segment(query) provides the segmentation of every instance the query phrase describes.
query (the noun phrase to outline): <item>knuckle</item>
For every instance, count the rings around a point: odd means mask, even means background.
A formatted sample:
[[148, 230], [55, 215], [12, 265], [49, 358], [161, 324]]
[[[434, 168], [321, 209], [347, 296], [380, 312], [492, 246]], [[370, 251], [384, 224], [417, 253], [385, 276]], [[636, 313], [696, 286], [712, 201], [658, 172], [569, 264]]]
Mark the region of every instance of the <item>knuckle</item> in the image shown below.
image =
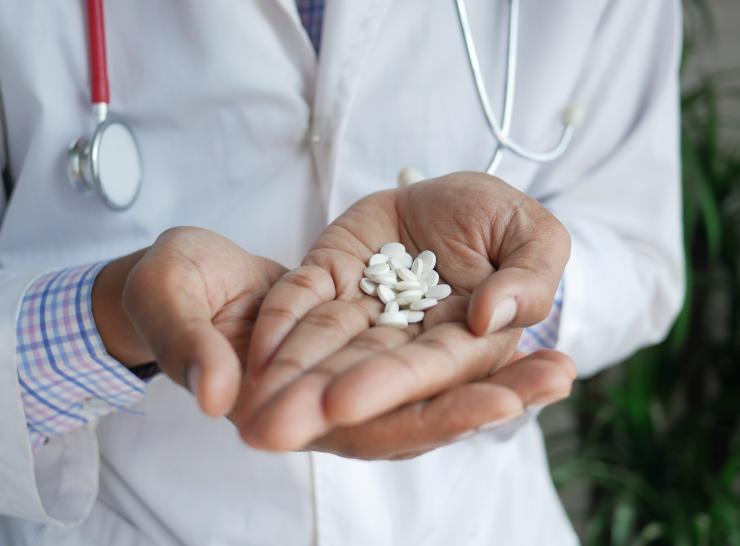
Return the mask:
[[334, 298], [335, 294], [334, 283], [332, 278], [327, 271], [319, 267], [306, 265], [285, 274], [281, 281], [291, 285], [299, 290], [311, 293], [318, 302]]
[[421, 337], [417, 339], [417, 343], [427, 348], [436, 352], [441, 352], [453, 357], [455, 356], [448, 345], [448, 344], [436, 338], [430, 337]]
[[398, 365], [407, 374], [409, 381], [409, 385], [415, 390], [425, 384], [425, 381], [420, 372], [418, 367], [414, 363], [414, 362], [404, 355], [397, 352], [391, 352], [386, 355], [387, 357]]
[[458, 369], [461, 363], [460, 359], [456, 351], [455, 352], [449, 344], [441, 340], [431, 337], [421, 337], [416, 340], [420, 345], [430, 350], [445, 356], [446, 362], [450, 364], [453, 370]]
[[279, 307], [264, 305], [260, 310], [260, 314], [266, 316], [276, 318], [282, 320], [288, 321], [294, 323], [298, 322], [298, 317], [292, 309], [283, 307]]
[[308, 366], [302, 362], [299, 358], [283, 355], [278, 355], [270, 362], [270, 367], [277, 367], [288, 368], [302, 373], [308, 370]]
[[308, 314], [302, 321], [306, 324], [321, 329], [338, 330], [345, 333], [345, 323], [336, 314], [328, 311], [316, 311]]
[[294, 271], [287, 273], [283, 278], [284, 281], [298, 288], [311, 291], [315, 291], [315, 287], [316, 279], [314, 274], [307, 268], [301, 268]]
[[355, 348], [373, 353], [387, 351], [390, 347], [387, 339], [383, 336], [377, 336], [373, 334], [369, 334], [355, 338], [350, 344]]

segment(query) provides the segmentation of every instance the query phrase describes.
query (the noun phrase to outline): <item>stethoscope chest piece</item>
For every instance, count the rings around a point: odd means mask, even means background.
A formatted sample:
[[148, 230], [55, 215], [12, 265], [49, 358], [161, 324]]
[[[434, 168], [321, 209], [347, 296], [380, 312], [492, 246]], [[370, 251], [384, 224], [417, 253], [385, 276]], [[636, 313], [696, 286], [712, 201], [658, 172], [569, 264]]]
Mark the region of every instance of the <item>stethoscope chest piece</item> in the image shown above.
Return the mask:
[[99, 195], [108, 207], [117, 211], [126, 210], [134, 203], [141, 187], [142, 177], [142, 166], [138, 147], [131, 131], [122, 121], [108, 118], [97, 125], [91, 139], [80, 138], [69, 147], [67, 155], [68, 172], [71, 183], [80, 191]]

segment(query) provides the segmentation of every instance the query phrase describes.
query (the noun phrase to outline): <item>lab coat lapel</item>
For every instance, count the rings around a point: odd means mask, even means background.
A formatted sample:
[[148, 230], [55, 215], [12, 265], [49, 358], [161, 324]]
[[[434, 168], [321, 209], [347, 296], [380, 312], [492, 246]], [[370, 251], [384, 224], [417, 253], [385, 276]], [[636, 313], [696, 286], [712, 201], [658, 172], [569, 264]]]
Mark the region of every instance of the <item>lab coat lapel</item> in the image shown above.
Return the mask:
[[316, 63], [313, 46], [304, 28], [297, 9], [296, 0], [273, 0], [285, 14], [293, 28], [289, 29], [291, 32], [294, 31], [300, 36], [300, 39], [303, 43], [303, 53], [301, 61], [310, 67], [312, 72], [315, 73]]
[[297, 11], [295, 0], [272, 0], [277, 4], [285, 11], [294, 23], [301, 24]]
[[317, 161], [317, 168], [322, 196], [331, 217], [330, 195], [335, 172], [336, 159], [347, 112], [365, 57], [371, 49], [391, 0], [327, 0], [324, 17], [320, 58], [313, 114], [311, 139]]

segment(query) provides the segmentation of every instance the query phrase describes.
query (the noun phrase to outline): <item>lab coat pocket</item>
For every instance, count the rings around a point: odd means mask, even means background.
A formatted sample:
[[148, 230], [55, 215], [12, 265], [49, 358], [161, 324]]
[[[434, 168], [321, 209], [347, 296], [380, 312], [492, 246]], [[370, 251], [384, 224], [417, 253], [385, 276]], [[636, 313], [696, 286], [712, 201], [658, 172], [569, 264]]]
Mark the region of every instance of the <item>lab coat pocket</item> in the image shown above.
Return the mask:
[[135, 529], [132, 524], [98, 500], [95, 504], [88, 519], [79, 526], [72, 528], [46, 527], [39, 536], [33, 546], [155, 546], [154, 542]]

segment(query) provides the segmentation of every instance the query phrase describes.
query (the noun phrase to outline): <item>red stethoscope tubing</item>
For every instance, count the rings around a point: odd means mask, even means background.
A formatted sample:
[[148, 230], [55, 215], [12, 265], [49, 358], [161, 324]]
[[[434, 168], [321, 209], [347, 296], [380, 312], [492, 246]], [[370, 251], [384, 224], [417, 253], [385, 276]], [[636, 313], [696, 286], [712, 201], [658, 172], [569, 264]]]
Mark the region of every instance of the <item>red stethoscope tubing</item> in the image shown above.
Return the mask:
[[91, 81], [91, 98], [92, 104], [109, 104], [110, 98], [107, 64], [107, 56], [105, 34], [105, 24], [103, 6], [103, 0], [86, 0], [87, 6], [89, 49]]

